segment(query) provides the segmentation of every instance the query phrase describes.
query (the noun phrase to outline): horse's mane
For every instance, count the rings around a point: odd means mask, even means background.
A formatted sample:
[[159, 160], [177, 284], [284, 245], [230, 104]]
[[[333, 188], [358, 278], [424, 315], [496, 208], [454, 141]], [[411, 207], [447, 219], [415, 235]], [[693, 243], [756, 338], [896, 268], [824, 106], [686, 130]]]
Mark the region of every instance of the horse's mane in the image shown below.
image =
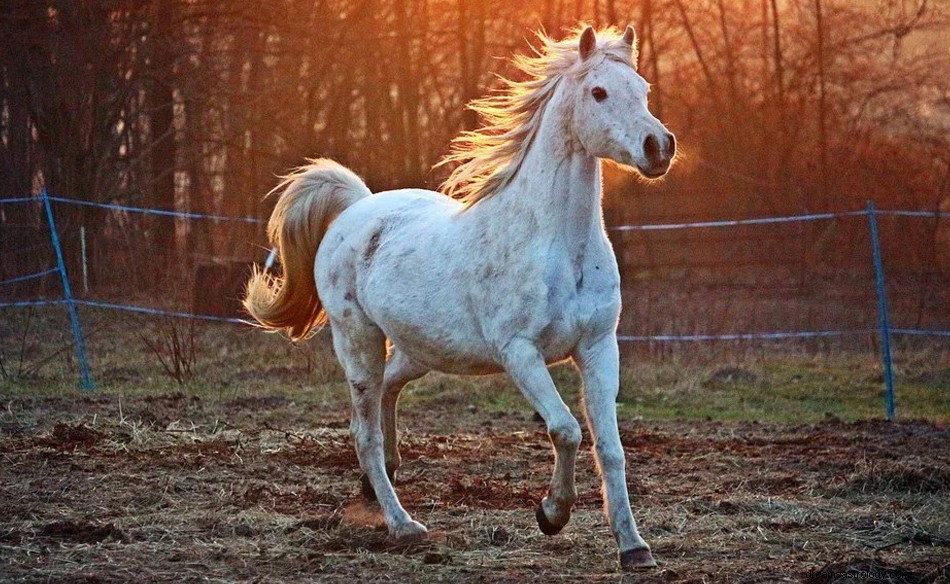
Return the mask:
[[533, 55], [517, 55], [513, 61], [515, 68], [526, 75], [525, 81], [515, 81], [501, 77], [503, 86], [495, 94], [471, 101], [467, 106], [482, 118], [484, 124], [477, 130], [464, 132], [453, 140], [451, 152], [437, 165], [458, 164], [441, 186], [443, 192], [462, 201], [466, 209], [478, 202], [497, 193], [515, 176], [540, 126], [542, 114], [560, 80], [566, 76], [583, 77], [592, 65], [601, 62], [597, 54], [633, 65], [636, 58], [630, 47], [621, 40], [622, 34], [614, 27], [597, 31], [597, 48], [591, 57], [581, 62], [579, 56], [579, 39], [582, 28], [575, 29], [569, 37], [560, 41], [553, 40], [542, 31], [536, 33], [541, 47], [532, 47]]

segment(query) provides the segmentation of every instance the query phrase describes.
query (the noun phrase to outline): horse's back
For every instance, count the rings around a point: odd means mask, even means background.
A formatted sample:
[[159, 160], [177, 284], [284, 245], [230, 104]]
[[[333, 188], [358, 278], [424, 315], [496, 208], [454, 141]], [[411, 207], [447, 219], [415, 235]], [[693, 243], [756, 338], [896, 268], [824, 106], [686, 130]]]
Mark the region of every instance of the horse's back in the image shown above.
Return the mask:
[[379, 220], [390, 225], [421, 215], [449, 216], [461, 208], [461, 203], [435, 191], [415, 188], [407, 188], [376, 193], [359, 201], [345, 210], [336, 220], [330, 230], [342, 233], [353, 233], [360, 225]]
[[397, 232], [412, 228], [414, 224], [426, 217], [429, 222], [447, 220], [460, 209], [460, 203], [440, 193], [423, 189], [400, 189], [380, 192], [360, 200], [343, 211], [330, 226], [319, 248], [317, 262], [319, 266], [321, 257], [329, 259], [335, 253], [343, 241], [352, 246], [357, 245], [360, 239], [369, 232], [369, 238], [388, 239]]

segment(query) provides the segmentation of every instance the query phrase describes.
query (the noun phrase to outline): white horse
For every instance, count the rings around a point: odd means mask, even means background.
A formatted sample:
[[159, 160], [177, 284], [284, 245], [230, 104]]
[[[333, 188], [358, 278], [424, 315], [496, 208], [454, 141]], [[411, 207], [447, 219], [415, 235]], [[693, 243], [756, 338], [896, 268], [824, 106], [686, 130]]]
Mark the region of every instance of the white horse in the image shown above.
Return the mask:
[[536, 411], [544, 418], [556, 457], [553, 478], [535, 514], [542, 532], [553, 536], [567, 524], [576, 498], [573, 470], [582, 430], [555, 387], [546, 365], [571, 358], [583, 376], [585, 411], [603, 484], [606, 516], [618, 544], [623, 569], [655, 566], [648, 544], [640, 537], [630, 506], [615, 407], [618, 392], [619, 358], [616, 330], [621, 304], [619, 269], [602, 222], [601, 157], [634, 167], [646, 178], [657, 178], [669, 169], [675, 150], [675, 138], [647, 109], [648, 85], [636, 71], [635, 31], [602, 31], [600, 41], [590, 27], [559, 43], [539, 34], [542, 45], [535, 55], [514, 60], [528, 80], [508, 83], [504, 91], [469, 105], [486, 120], [485, 128], [459, 136], [447, 161], [459, 164], [443, 187], [448, 195], [415, 188], [372, 194], [355, 174], [331, 160], [314, 160], [287, 177], [274, 191], [282, 191], [268, 225], [269, 236], [279, 251], [284, 273], [280, 279], [257, 272], [249, 282], [244, 306], [262, 326], [301, 340], [329, 320], [335, 351], [348, 379], [353, 404], [351, 430], [362, 471], [365, 495], [377, 498], [392, 538], [423, 538], [427, 530], [401, 506], [393, 487], [394, 474], [400, 463], [396, 433], [396, 400], [404, 385], [432, 370], [461, 374], [507, 372]]

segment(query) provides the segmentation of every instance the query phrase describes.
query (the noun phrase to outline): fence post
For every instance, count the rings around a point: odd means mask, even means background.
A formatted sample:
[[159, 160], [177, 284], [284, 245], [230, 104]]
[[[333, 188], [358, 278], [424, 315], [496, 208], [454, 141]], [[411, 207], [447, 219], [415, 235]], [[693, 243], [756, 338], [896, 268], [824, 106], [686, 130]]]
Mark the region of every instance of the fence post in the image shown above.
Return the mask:
[[56, 257], [58, 269], [61, 276], [65, 301], [70, 320], [74, 341], [74, 346], [80, 370], [82, 388], [89, 391], [94, 387], [91, 377], [84, 340], [64, 261], [61, 247], [52, 209], [47, 191], [44, 186], [41, 190], [41, 195], [47, 216], [52, 242]]
[[869, 222], [879, 316], [879, 323], [881, 342], [881, 351], [885, 388], [886, 418], [892, 421], [895, 417], [895, 401], [891, 343], [891, 333], [885, 284], [884, 269], [875, 207], [873, 201], [867, 201], [867, 213]]

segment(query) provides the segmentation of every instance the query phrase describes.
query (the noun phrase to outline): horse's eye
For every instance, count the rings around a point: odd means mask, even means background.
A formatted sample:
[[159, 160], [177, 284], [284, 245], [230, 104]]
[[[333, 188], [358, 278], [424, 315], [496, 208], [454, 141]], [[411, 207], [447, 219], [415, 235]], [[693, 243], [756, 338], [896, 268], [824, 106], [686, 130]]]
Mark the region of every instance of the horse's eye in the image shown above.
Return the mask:
[[606, 90], [601, 87], [595, 87], [591, 89], [591, 94], [597, 102], [601, 102], [607, 98], [607, 94]]

